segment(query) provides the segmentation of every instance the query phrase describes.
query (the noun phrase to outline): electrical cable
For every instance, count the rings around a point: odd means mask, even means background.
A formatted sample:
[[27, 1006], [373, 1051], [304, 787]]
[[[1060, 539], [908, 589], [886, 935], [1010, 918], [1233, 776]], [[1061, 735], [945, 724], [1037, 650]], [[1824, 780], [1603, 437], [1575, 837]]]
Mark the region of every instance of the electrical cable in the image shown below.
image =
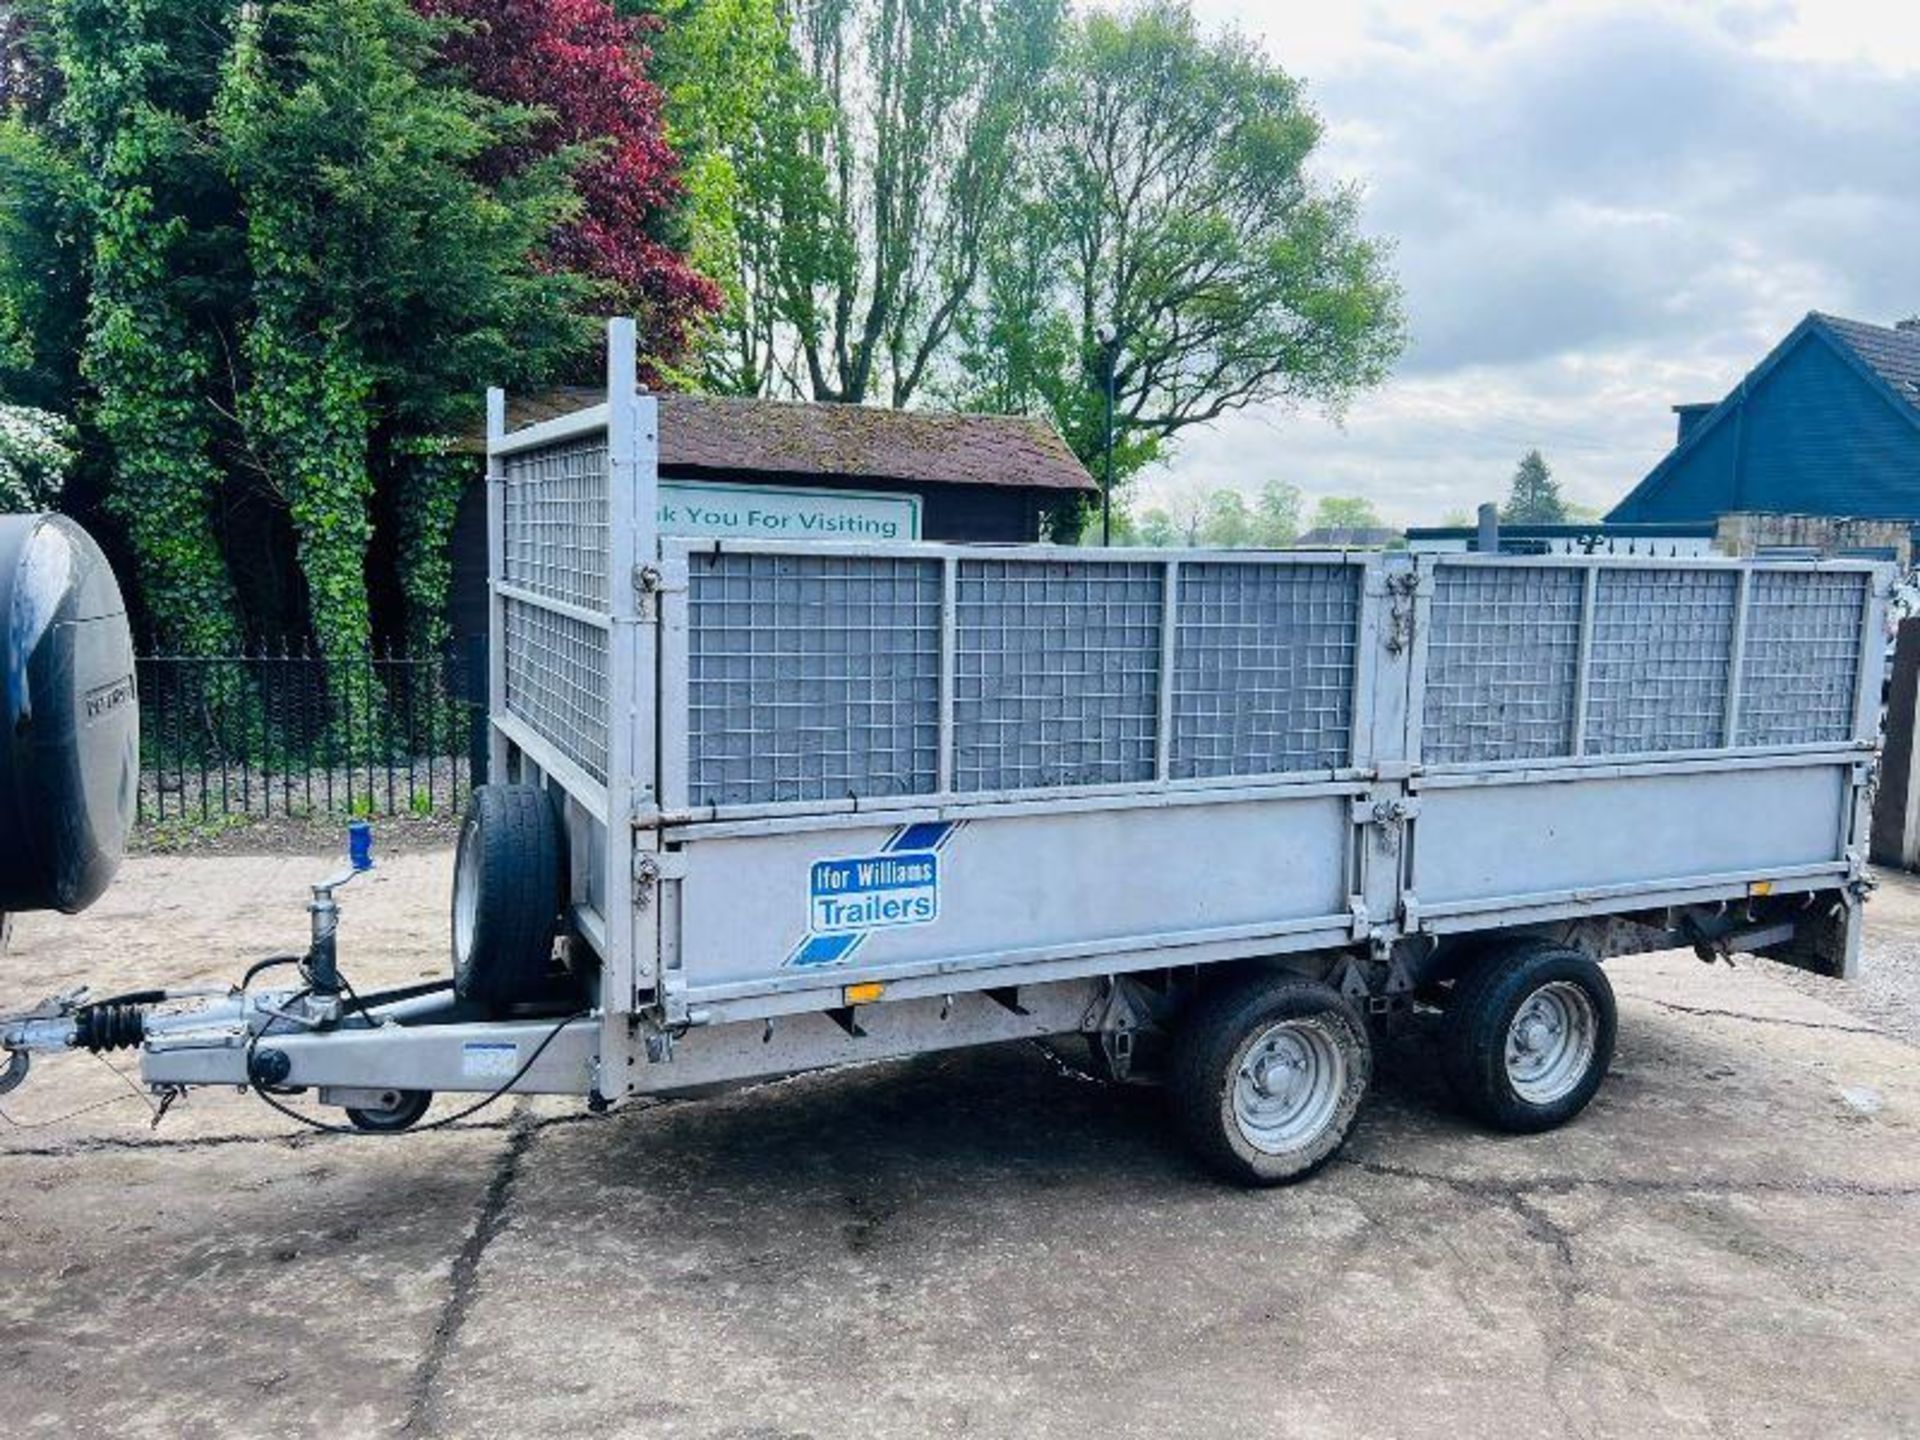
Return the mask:
[[58, 1125], [86, 1114], [112, 1105], [125, 1103], [132, 1098], [145, 1098], [120, 1094], [116, 1094], [83, 1106], [47, 1120], [35, 1122], [23, 1122], [0, 1110], [0, 1119], [13, 1129], [21, 1131], [35, 1131]]
[[[589, 1015], [591, 1011], [584, 1009], [562, 1017], [543, 1038], [519, 1069], [497, 1089], [471, 1105], [427, 1124], [412, 1126], [403, 1131], [364, 1131], [351, 1125], [338, 1125], [313, 1119], [281, 1103], [260, 1084], [255, 1073], [254, 1054], [265, 1032], [256, 1033], [249, 1039], [245, 1060], [248, 1087], [269, 1107], [308, 1129], [322, 1133], [352, 1135], [415, 1134], [444, 1128], [478, 1113], [508, 1094], [524, 1077], [566, 1026]], [[310, 994], [310, 990], [295, 994], [287, 1003], [295, 1003]]]
[[303, 965], [307, 957], [297, 954], [286, 954], [268, 957], [255, 962], [245, 971], [241, 980], [236, 988], [238, 992], [244, 993], [253, 980], [260, 974], [270, 969], [286, 965]]
[[47, 1120], [35, 1122], [23, 1122], [0, 1110], [0, 1120], [18, 1131], [35, 1131], [61, 1124], [85, 1114], [136, 1098], [152, 1112], [155, 1108], [151, 1100], [130, 1077], [96, 1052], [95, 1057], [129, 1089], [130, 1094], [109, 1096]]
[[371, 1028], [377, 1028], [377, 1024], [367, 1006], [344, 972], [339, 972], [339, 978], [344, 990], [361, 1016]]
[[[523, 1064], [501, 1086], [470, 1105], [427, 1124], [411, 1126], [406, 1131], [364, 1131], [350, 1125], [337, 1125], [315, 1120], [281, 1103], [260, 1084], [254, 1072], [254, 1057], [265, 1030], [250, 1035], [244, 1064], [249, 1089], [272, 1109], [312, 1131], [350, 1135], [417, 1133], [445, 1128], [479, 1113], [513, 1091], [567, 1025], [592, 1014], [589, 1008], [566, 1014], [546, 1033]], [[136, 1098], [151, 1111], [152, 1102], [128, 1076], [96, 1053], [96, 1058], [128, 1087], [130, 1094], [109, 1096], [43, 1121], [20, 1121], [0, 1108], [0, 1121], [16, 1131], [34, 1131], [59, 1125], [95, 1111]], [[244, 997], [252, 981], [270, 969], [291, 965], [305, 967], [306, 955], [277, 955], [258, 960], [248, 967], [235, 991]], [[109, 997], [86, 1007], [126, 1004], [153, 1004], [164, 998], [164, 992], [147, 991]], [[341, 982], [354, 1008], [371, 1027], [377, 1023], [363, 998], [342, 973]], [[312, 994], [311, 986], [292, 995], [286, 1003], [294, 1004]]]
[[123, 1083], [131, 1093], [132, 1097], [140, 1100], [157, 1119], [160, 1112], [150, 1097], [133, 1079], [107, 1059], [105, 1055], [94, 1051], [94, 1057]]

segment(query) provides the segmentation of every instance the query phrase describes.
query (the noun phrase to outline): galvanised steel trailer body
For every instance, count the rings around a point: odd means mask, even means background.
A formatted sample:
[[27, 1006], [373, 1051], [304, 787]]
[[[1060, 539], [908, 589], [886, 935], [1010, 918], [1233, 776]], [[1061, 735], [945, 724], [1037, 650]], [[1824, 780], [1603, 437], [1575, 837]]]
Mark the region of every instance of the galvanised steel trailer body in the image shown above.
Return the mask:
[[[1679, 944], [1769, 953], [1838, 976], [1854, 967], [1865, 878], [1863, 804], [1876, 744], [1885, 577], [1867, 563], [1117, 550], [669, 539], [657, 533], [657, 406], [635, 388], [631, 328], [615, 322], [608, 404], [510, 433], [501, 395], [490, 396], [492, 775], [543, 793], [563, 818], [574, 970], [590, 979], [593, 1013], [558, 1025], [395, 1003], [403, 1024], [275, 1027], [276, 1082], [348, 1102], [398, 1090], [583, 1092], [600, 1101], [983, 1041], [1085, 1032], [1105, 1073], [1169, 1068], [1202, 1149], [1245, 1179], [1293, 1179], [1337, 1147], [1365, 1082], [1364, 1018], [1459, 1008], [1456, 1077], [1494, 1122], [1537, 1129], [1583, 1106], [1612, 1047], [1612, 999], [1575, 961]], [[245, 1080], [265, 1022], [226, 1017], [218, 1035], [190, 1018], [147, 1025], [143, 1071], [157, 1085]]]

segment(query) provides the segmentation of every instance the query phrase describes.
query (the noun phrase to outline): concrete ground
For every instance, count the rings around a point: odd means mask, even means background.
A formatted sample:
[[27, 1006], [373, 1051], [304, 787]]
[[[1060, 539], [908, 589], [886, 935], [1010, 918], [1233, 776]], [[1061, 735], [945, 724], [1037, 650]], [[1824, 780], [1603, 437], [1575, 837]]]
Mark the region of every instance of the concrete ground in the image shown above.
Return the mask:
[[[143, 1102], [91, 1057], [44, 1061], [0, 1125], [0, 1428], [13, 1435], [600, 1434], [669, 1437], [1231, 1435], [1920, 1435], [1920, 1050], [1906, 1038], [1920, 998], [1889, 980], [1920, 951], [1920, 884], [1896, 877], [1873, 905], [1867, 980], [1857, 991], [1749, 962], [1729, 971], [1674, 954], [1614, 962], [1623, 1025], [1612, 1077], [1586, 1116], [1563, 1132], [1526, 1139], [1488, 1137], [1456, 1119], [1419, 1044], [1397, 1048], [1345, 1156], [1306, 1186], [1241, 1193], [1196, 1174], [1149, 1094], [1091, 1083], [1029, 1046], [865, 1068], [596, 1118], [558, 1101], [507, 1105], [447, 1132], [395, 1139], [306, 1136], [242, 1095], [197, 1093], [152, 1133]], [[116, 888], [84, 918], [26, 917], [0, 967], [0, 1010], [83, 977], [99, 985], [233, 977], [251, 957], [302, 944], [304, 887], [324, 860], [150, 857], [131, 862]], [[363, 985], [441, 970], [448, 855], [390, 854], [374, 878], [345, 892], [343, 957]]]

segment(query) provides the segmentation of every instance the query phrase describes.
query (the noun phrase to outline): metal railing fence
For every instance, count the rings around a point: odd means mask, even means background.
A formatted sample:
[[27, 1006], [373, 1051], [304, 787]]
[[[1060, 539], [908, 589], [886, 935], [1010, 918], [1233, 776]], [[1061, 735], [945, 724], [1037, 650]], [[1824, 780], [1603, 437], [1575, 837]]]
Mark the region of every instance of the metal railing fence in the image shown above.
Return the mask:
[[485, 779], [485, 656], [483, 645], [474, 652], [421, 656], [390, 652], [327, 656], [291, 647], [214, 657], [149, 653], [136, 657], [142, 725], [137, 817], [141, 823], [220, 820], [227, 817], [444, 816], [458, 814], [474, 784]]

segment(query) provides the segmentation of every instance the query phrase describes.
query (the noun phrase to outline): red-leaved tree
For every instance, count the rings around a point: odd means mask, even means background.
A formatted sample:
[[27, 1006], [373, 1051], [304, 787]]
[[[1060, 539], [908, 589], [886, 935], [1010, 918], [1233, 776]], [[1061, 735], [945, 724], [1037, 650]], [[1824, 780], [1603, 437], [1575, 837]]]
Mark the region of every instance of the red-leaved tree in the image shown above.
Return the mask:
[[596, 150], [575, 175], [582, 212], [550, 245], [551, 262], [606, 283], [605, 312], [635, 314], [641, 321], [648, 384], [661, 384], [660, 366], [674, 364], [685, 354], [694, 321], [722, 305], [721, 292], [663, 238], [664, 221], [680, 193], [678, 161], [665, 136], [661, 93], [644, 72], [651, 55], [643, 38], [656, 22], [618, 18], [608, 0], [415, 0], [424, 13], [456, 22], [445, 44], [449, 60], [463, 69], [476, 91], [503, 102], [540, 107], [549, 114], [522, 142], [495, 155], [491, 162], [502, 175], [570, 146], [589, 144]]

